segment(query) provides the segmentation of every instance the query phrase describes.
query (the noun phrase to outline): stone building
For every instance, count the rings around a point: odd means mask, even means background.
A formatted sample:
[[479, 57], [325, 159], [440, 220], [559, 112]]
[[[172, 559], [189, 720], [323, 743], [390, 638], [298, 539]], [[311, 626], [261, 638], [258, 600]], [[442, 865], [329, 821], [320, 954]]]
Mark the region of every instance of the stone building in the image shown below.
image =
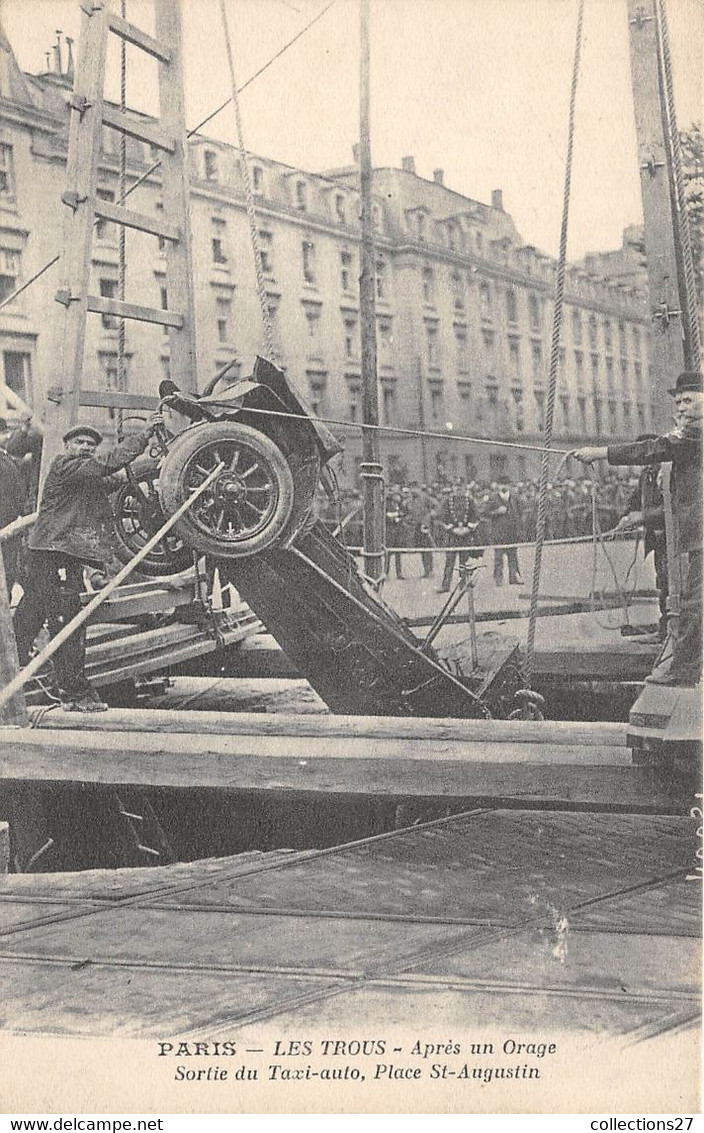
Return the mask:
[[[522, 241], [497, 189], [489, 205], [469, 199], [447, 187], [440, 169], [429, 180], [417, 174], [413, 158], [405, 157], [401, 167], [374, 170], [379, 397], [381, 424], [411, 433], [382, 433], [382, 457], [390, 480], [533, 474], [538, 456], [532, 452], [473, 445], [454, 438], [465, 434], [539, 444], [547, 399], [554, 260]], [[346, 439], [340, 477], [351, 484], [361, 455], [361, 393], [359, 303], [359, 192], [356, 166], [314, 174], [269, 159], [251, 157], [266, 292], [274, 326], [278, 361], [306, 392], [311, 406]], [[635, 435], [652, 427], [645, 276], [634, 233], [628, 230], [621, 251], [596, 254], [569, 268], [555, 420], [555, 444], [567, 449], [587, 440]], [[7, 40], [0, 40], [0, 301], [61, 253], [70, 65], [37, 76], [21, 73]], [[189, 144], [199, 389], [222, 364], [236, 357], [236, 371], [247, 374], [263, 339], [239, 150], [196, 134]], [[0, 347], [3, 380], [42, 414], [50, 413], [52, 388], [59, 384], [63, 309], [54, 296], [62, 284], [60, 260], [0, 312]], [[127, 232], [126, 299], [152, 306], [168, 305], [163, 251], [156, 236]], [[126, 384], [131, 391], [153, 393], [169, 368], [168, 336], [160, 327], [126, 323]], [[118, 380], [118, 329], [114, 316], [90, 315], [86, 344], [84, 388], [114, 388]], [[93, 242], [93, 294], [115, 296], [118, 276], [118, 240], [115, 225], [100, 221]], [[105, 129], [98, 194], [114, 201], [118, 192], [118, 134]], [[143, 212], [159, 211], [161, 184], [156, 170], [131, 194], [130, 205]], [[155, 160], [148, 146], [129, 141], [128, 183], [145, 173]], [[94, 419], [109, 430], [108, 410], [95, 410]], [[413, 431], [433, 434], [423, 441]]]

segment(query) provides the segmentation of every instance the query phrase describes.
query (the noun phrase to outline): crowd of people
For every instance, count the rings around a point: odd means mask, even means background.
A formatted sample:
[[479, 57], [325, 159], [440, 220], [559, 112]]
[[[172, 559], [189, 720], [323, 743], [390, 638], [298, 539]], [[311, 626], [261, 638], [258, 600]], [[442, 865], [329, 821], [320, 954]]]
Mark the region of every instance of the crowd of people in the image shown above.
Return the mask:
[[[455, 565], [451, 547], [488, 546], [495, 547], [534, 541], [536, 533], [539, 486], [537, 480], [509, 481], [465, 481], [459, 478], [447, 483], [392, 485], [387, 487], [385, 501], [386, 527], [385, 542], [396, 577], [403, 578], [406, 554], [393, 548], [418, 548], [424, 577], [430, 577], [433, 572], [433, 548], [446, 550], [444, 576], [439, 590], [446, 590]], [[593, 479], [581, 476], [547, 484], [545, 538], [552, 540], [591, 535], [593, 528]], [[612, 530], [629, 509], [629, 501], [638, 483], [637, 479], [610, 474], [596, 482], [596, 506], [598, 527], [602, 532]], [[360, 490], [342, 491], [339, 512], [330, 503], [323, 518], [332, 529], [341, 524], [340, 535], [349, 547], [359, 547], [362, 543], [362, 499]], [[507, 567], [509, 584], [518, 584], [521, 578], [517, 550], [509, 547], [504, 551], [494, 551], [494, 579], [498, 586], [504, 583], [504, 559]], [[459, 551], [460, 562], [469, 558], [472, 553]]]

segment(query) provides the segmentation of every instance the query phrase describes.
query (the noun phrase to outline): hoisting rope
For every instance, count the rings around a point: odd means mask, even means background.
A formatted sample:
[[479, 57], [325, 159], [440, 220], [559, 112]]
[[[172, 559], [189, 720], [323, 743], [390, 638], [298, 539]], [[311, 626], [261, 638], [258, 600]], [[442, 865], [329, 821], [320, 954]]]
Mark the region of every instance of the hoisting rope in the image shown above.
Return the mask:
[[[117, 353], [117, 391], [125, 391], [127, 387], [126, 376], [126, 320], [119, 317], [118, 324]], [[124, 225], [118, 225], [118, 297], [121, 302], [125, 302], [126, 294], [126, 229]], [[119, 142], [119, 157], [118, 190], [120, 200], [124, 201], [126, 193], [127, 155], [127, 135], [121, 132]], [[127, 108], [127, 73], [126, 40], [120, 36], [120, 107], [124, 113]], [[119, 406], [116, 412], [116, 438], [119, 444], [124, 438], [124, 410]], [[126, 21], [126, 0], [120, 0], [120, 12], [122, 19]]]
[[545, 538], [548, 472], [553, 433], [554, 411], [559, 363], [566, 265], [569, 210], [575, 125], [575, 111], [581, 52], [584, 6], [584, 0], [579, 0], [578, 14], [569, 108], [567, 149], [563, 201], [563, 205], [553, 318], [548, 392], [537, 512], [536, 545], [533, 570], [525, 665], [524, 670], [526, 687], [530, 689], [534, 664], [536, 622], [538, 606], [543, 543]]
[[691, 241], [683, 172], [680, 137], [677, 124], [673, 86], [673, 78], [668, 25], [664, 0], [656, 0], [657, 20], [665, 84], [665, 105], [667, 121], [667, 141], [669, 148], [674, 180], [676, 210], [675, 217], [680, 242], [685, 289], [685, 304], [692, 368], [701, 371], [701, 348], [694, 264]]

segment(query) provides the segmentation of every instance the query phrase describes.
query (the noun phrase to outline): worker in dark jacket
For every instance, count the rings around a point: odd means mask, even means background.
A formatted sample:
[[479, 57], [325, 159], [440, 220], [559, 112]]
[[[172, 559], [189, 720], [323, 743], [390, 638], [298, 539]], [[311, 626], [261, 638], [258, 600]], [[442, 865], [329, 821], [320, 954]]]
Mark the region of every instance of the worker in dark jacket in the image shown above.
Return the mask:
[[600, 447], [588, 447], [576, 451], [575, 456], [586, 464], [604, 458], [614, 465], [655, 465], [672, 462], [671, 488], [673, 512], [678, 526], [680, 552], [688, 556], [688, 568], [680, 602], [679, 627], [673, 643], [672, 656], [658, 664], [648, 679], [652, 683], [688, 686], [696, 685], [701, 680], [702, 658], [702, 412], [703, 405], [702, 378], [700, 373], [686, 371], [677, 378], [676, 386], [670, 392], [676, 403], [676, 428], [674, 432], [653, 439]]
[[[127, 439], [111, 451], [100, 455], [96, 451], [103, 438], [95, 428], [81, 425], [71, 428], [64, 436], [64, 452], [56, 457], [49, 468], [39, 506], [38, 517], [28, 540], [29, 552], [25, 593], [15, 612], [14, 624], [20, 665], [26, 664], [35, 637], [46, 620], [52, 637], [80, 611], [84, 566], [101, 567], [114, 556], [113, 538], [114, 524], [108, 491], [112, 474], [123, 468], [144, 451], [152, 434], [163, 423], [160, 414], [153, 414], [143, 432]], [[86, 712], [103, 711], [106, 707], [85, 677], [85, 633], [78, 629], [54, 654], [54, 671], [64, 709]]]
[[458, 479], [450, 492], [446, 495], [441, 512], [441, 522], [446, 535], [448, 550], [446, 554], [442, 583], [437, 592], [442, 593], [449, 591], [457, 557], [461, 568], [466, 565], [470, 557], [481, 558], [484, 550], [473, 551], [469, 550], [455, 550], [451, 548], [468, 547], [477, 541], [477, 532], [480, 520], [471, 490], [468, 485]]
[[[648, 465], [643, 468], [640, 475], [638, 486], [628, 501], [628, 512], [618, 523], [617, 528], [628, 530], [642, 526], [644, 533], [644, 559], [653, 552], [656, 586], [658, 591], [660, 616], [659, 620], [658, 639], [662, 641], [666, 640], [668, 623], [667, 612], [668, 580], [666, 536], [665, 531], [665, 512], [661, 481], [661, 467], [657, 465]], [[654, 434], [644, 434], [636, 439], [640, 441], [657, 439]]]

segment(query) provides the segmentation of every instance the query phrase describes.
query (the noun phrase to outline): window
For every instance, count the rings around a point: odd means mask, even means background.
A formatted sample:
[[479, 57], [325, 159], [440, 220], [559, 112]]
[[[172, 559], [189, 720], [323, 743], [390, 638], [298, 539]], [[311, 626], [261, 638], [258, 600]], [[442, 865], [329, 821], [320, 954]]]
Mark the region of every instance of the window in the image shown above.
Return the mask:
[[348, 386], [348, 396], [347, 417], [350, 422], [357, 422], [359, 418], [360, 390], [360, 385], [349, 385]]
[[451, 276], [451, 287], [454, 298], [454, 306], [455, 310], [464, 310], [465, 306], [465, 301], [464, 280], [461, 272], [455, 270]]
[[303, 181], [297, 181], [295, 187], [295, 204], [297, 209], [304, 212], [307, 211], [307, 184]]
[[382, 389], [382, 423], [385, 425], [392, 425], [395, 418], [396, 396], [395, 388], [391, 385], [385, 384]]
[[13, 153], [12, 146], [5, 144], [0, 144], [0, 198], [13, 198], [15, 194], [14, 183], [14, 174]]
[[433, 269], [429, 267], [425, 267], [422, 271], [422, 287], [423, 301], [426, 305], [430, 305], [434, 304], [434, 274]]
[[430, 413], [432, 422], [437, 423], [441, 422], [444, 416], [443, 407], [443, 392], [441, 388], [437, 386], [430, 386]]
[[390, 318], [381, 318], [377, 320], [378, 336], [382, 355], [389, 357], [393, 343], [392, 322]]
[[489, 356], [493, 356], [494, 340], [494, 334], [493, 330], [483, 328], [481, 332], [484, 346], [486, 351]]
[[591, 358], [592, 382], [594, 388], [598, 387], [599, 381], [599, 360], [598, 355], [592, 354]]
[[612, 357], [606, 357], [606, 375], [607, 389], [612, 390], [614, 386], [614, 366]]
[[637, 407], [638, 427], [640, 432], [646, 431], [646, 411], [643, 403], [638, 403]]
[[224, 297], [218, 297], [216, 301], [218, 341], [221, 343], [227, 343], [231, 341], [231, 333], [230, 320], [232, 307], [232, 303], [231, 299]]
[[348, 358], [357, 358], [359, 350], [359, 339], [358, 322], [356, 317], [349, 316], [344, 319], [344, 330], [345, 356]]
[[540, 304], [537, 296], [532, 293], [529, 297], [529, 312], [530, 326], [532, 331], [536, 332], [540, 331], [541, 322], [540, 317]]
[[625, 324], [621, 319], [618, 324], [619, 346], [621, 356], [625, 356], [627, 351]]
[[622, 409], [623, 415], [623, 420], [624, 432], [630, 432], [632, 429], [632, 424], [631, 407], [630, 402], [624, 400]]
[[636, 357], [640, 357], [641, 346], [640, 333], [638, 326], [633, 326], [632, 330], [633, 346], [634, 352]]
[[616, 435], [618, 432], [618, 422], [616, 400], [608, 400], [609, 422], [609, 427], [611, 435]]
[[424, 242], [426, 237], [426, 216], [422, 211], [417, 213], [417, 228], [418, 238], [420, 242]]
[[506, 291], [506, 308], [508, 321], [513, 324], [517, 323], [518, 318], [517, 299], [515, 290], [511, 288]]
[[28, 353], [12, 351], [4, 351], [3, 356], [4, 382], [12, 391], [20, 396], [25, 401], [30, 400], [31, 380], [31, 359]]
[[317, 345], [319, 340], [320, 314], [318, 310], [306, 310], [307, 330], [309, 345]]
[[387, 291], [386, 282], [386, 265], [383, 258], [379, 257], [376, 262], [376, 297], [380, 300], [385, 300]]
[[612, 322], [607, 318], [604, 323], [604, 338], [606, 350], [611, 353], [613, 346]]
[[452, 250], [457, 250], [458, 244], [458, 232], [456, 223], [452, 221], [447, 223], [446, 228], [449, 248]]
[[570, 402], [569, 395], [565, 394], [560, 395], [560, 399], [562, 418], [562, 424], [565, 430], [569, 430], [571, 422], [570, 419]]
[[346, 222], [345, 203], [345, 198], [344, 194], [338, 193], [335, 197], [335, 213], [338, 221], [343, 224]]
[[267, 230], [259, 230], [259, 240], [261, 259], [261, 267], [264, 274], [270, 276], [274, 273], [272, 252], [273, 242], [273, 234]]
[[311, 241], [305, 240], [302, 244], [303, 279], [306, 284], [314, 285], [316, 280], [315, 269], [315, 246]]
[[518, 338], [512, 337], [508, 338], [510, 367], [514, 376], [520, 376], [521, 367], [520, 360], [520, 343]]
[[487, 383], [485, 390], [485, 395], [487, 410], [489, 430], [493, 432], [496, 431], [499, 399], [498, 398], [498, 389], [496, 385]]
[[206, 149], [204, 152], [204, 171], [206, 180], [212, 182], [218, 182], [218, 155], [216, 151]]
[[584, 381], [584, 359], [582, 351], [575, 351], [574, 357], [575, 359], [575, 364], [576, 382], [577, 386], [582, 386]]
[[475, 234], [475, 243], [477, 251], [481, 256], [483, 249], [483, 234], [478, 231]]
[[[164, 214], [164, 204], [160, 201], [156, 201], [155, 208], [158, 218], [162, 221]], [[164, 236], [158, 236], [157, 238], [158, 248], [159, 252], [164, 252], [166, 245], [166, 240]]]
[[513, 388], [512, 395], [514, 403], [514, 414], [516, 433], [523, 433], [525, 430], [525, 419], [523, 393], [521, 389]]
[[20, 254], [16, 250], [8, 249], [0, 249], [0, 301], [4, 300], [17, 289], [20, 264]]
[[642, 367], [640, 362], [634, 362], [634, 374], [636, 385], [640, 386], [642, 379]]
[[[95, 229], [95, 235], [97, 240], [106, 241], [114, 239], [114, 225], [110, 222], [102, 218], [96, 218]], [[114, 203], [115, 199], [115, 193], [111, 190], [100, 187], [96, 189], [96, 197], [100, 200], [110, 203]]]
[[502, 454], [490, 454], [489, 459], [489, 471], [491, 480], [497, 480], [505, 477], [507, 470], [507, 457]]
[[[99, 284], [100, 296], [104, 298], [113, 299], [117, 299], [117, 292], [118, 284], [116, 280], [112, 279], [100, 279]], [[104, 313], [101, 316], [102, 327], [107, 330], [118, 329], [119, 321], [115, 315]]]
[[485, 280], [480, 285], [480, 307], [481, 317], [488, 320], [492, 318], [492, 300], [490, 286]]
[[572, 308], [572, 320], [573, 340], [575, 344], [582, 344], [582, 318], [581, 313], [578, 309]]
[[433, 325], [426, 325], [427, 351], [427, 359], [428, 365], [432, 368], [438, 367], [438, 328]]
[[580, 395], [577, 399], [577, 404], [579, 420], [579, 427], [581, 435], [586, 435], [587, 431], [587, 421], [586, 398]]
[[545, 393], [541, 390], [534, 390], [534, 397], [536, 417], [536, 422], [538, 430], [542, 432], [545, 427]]
[[[168, 295], [166, 286], [160, 286], [160, 301], [162, 310], [168, 310]], [[170, 329], [164, 325], [163, 330], [164, 335], [168, 335]]]
[[252, 188], [254, 193], [259, 194], [263, 194], [264, 178], [263, 168], [255, 164], [252, 168]]
[[471, 425], [473, 419], [472, 415], [471, 400], [471, 391], [465, 388], [461, 390], [459, 396], [461, 420], [464, 427]]
[[351, 252], [346, 251], [342, 251], [340, 255], [341, 263], [341, 286], [343, 291], [347, 292], [352, 290], [351, 284], [353, 256]]
[[465, 374], [469, 372], [468, 351], [467, 334], [465, 330], [458, 327], [455, 331], [457, 374]]
[[326, 398], [326, 382], [324, 377], [309, 377], [309, 401], [312, 412], [317, 416], [321, 416], [325, 414]]
[[598, 347], [598, 337], [596, 316], [592, 313], [589, 318], [588, 326], [589, 330], [589, 338], [590, 348], [595, 351]]
[[541, 344], [537, 342], [532, 342], [532, 373], [533, 379], [537, 381], [543, 379], [543, 371], [542, 348]]
[[602, 436], [602, 423], [601, 400], [598, 394], [594, 394], [593, 399], [594, 425], [596, 437]]
[[212, 226], [215, 234], [211, 240], [212, 256], [214, 264], [224, 264], [228, 262], [227, 249], [227, 228], [226, 221], [218, 217], [212, 217]]

